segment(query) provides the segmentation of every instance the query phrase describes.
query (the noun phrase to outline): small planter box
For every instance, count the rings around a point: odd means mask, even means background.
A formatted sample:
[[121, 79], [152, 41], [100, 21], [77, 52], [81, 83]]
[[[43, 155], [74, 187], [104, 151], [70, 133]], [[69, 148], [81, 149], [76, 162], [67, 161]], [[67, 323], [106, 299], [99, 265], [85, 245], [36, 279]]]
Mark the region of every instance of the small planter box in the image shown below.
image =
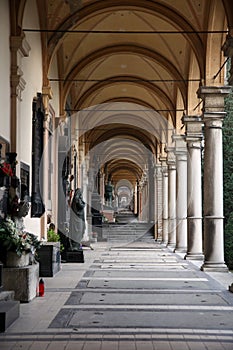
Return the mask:
[[42, 277], [53, 277], [61, 268], [60, 244], [60, 242], [46, 242], [46, 243], [42, 245], [40, 249], [38, 250], [39, 270], [39, 276]]

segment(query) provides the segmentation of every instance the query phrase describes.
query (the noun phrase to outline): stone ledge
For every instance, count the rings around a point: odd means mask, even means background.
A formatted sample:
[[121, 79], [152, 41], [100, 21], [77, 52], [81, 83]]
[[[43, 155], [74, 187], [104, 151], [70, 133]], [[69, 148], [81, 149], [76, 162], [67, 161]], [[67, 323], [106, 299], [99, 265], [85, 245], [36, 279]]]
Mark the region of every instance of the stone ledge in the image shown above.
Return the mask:
[[5, 332], [6, 329], [19, 317], [19, 313], [20, 305], [19, 301], [15, 301], [11, 300], [12, 301], [0, 301], [0, 332]]
[[10, 268], [6, 267], [3, 268], [3, 283], [4, 289], [9, 291], [13, 290], [15, 294], [15, 300], [22, 302], [28, 302], [32, 300], [32, 299], [36, 297], [39, 277], [39, 264], [32, 264], [34, 265], [29, 265], [25, 267]]

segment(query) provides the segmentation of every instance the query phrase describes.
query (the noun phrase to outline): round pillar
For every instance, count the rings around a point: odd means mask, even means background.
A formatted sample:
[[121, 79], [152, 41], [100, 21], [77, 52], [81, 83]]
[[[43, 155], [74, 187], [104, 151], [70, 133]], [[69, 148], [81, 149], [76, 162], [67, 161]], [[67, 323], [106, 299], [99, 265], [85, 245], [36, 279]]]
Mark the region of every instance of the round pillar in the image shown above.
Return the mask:
[[156, 165], [154, 168], [153, 181], [154, 179], [154, 189], [155, 193], [154, 200], [154, 236], [155, 240], [157, 240], [158, 234], [158, 211], [157, 206], [158, 208], [158, 203], [157, 186], [157, 176]]
[[224, 108], [224, 98], [230, 91], [230, 87], [225, 86], [223, 87], [201, 87], [198, 92], [200, 97], [204, 100], [204, 109], [203, 120], [205, 124], [205, 141], [204, 164], [204, 263], [200, 269], [210, 271], [228, 271], [224, 261], [224, 245], [223, 216], [223, 161], [222, 138], [222, 122], [225, 115]]
[[161, 164], [158, 164], [156, 167], [156, 175], [157, 181], [156, 185], [157, 191], [157, 241], [160, 242], [162, 241], [162, 169]]
[[168, 168], [166, 162], [166, 157], [160, 157], [160, 159], [162, 163], [162, 208], [162, 244], [163, 244], [167, 245], [168, 241]]
[[166, 151], [168, 155], [167, 161], [168, 167], [168, 242], [167, 246], [170, 247], [174, 247], [175, 249], [176, 241], [176, 165], [175, 161], [174, 148], [167, 148]]
[[187, 150], [185, 140], [185, 135], [173, 135], [173, 141], [175, 141], [176, 149], [175, 147], [176, 163], [176, 197], [177, 195], [176, 202], [176, 244], [175, 251], [180, 252], [185, 252], [186, 254], [187, 248]]
[[187, 253], [184, 259], [193, 260], [203, 260], [204, 257], [203, 252], [203, 241], [202, 218], [202, 189], [201, 166], [201, 153], [202, 131], [202, 127], [203, 123], [200, 116], [188, 116], [183, 118], [183, 122], [186, 127], [186, 138], [188, 154], [187, 161], [187, 202], [188, 206], [187, 208], [188, 236], [188, 240]]

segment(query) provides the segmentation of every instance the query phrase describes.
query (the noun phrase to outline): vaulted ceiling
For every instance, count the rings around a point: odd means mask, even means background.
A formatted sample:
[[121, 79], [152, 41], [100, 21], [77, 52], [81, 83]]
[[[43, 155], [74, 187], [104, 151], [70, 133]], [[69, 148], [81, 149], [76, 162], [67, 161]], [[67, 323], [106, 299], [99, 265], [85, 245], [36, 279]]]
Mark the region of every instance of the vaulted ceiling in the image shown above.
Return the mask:
[[[125, 178], [134, 183], [142, 177], [144, 169], [148, 167], [148, 160], [163, 152], [162, 146], [168, 141], [173, 129], [181, 130], [181, 117], [185, 114], [191, 115], [200, 112], [201, 107], [196, 107], [200, 101], [197, 97], [196, 92], [200, 84], [220, 84], [223, 80], [223, 71], [215, 77], [224, 60], [221, 48], [226, 36], [228, 11], [232, 10], [232, 1], [212, 0], [101, 0], [39, 0], [40, 19], [45, 57], [44, 84], [49, 83], [52, 87], [59, 83], [61, 116], [66, 109], [73, 119], [72, 127], [79, 131], [79, 136], [85, 141], [86, 153], [92, 152], [94, 158], [99, 155], [101, 166], [108, 164], [108, 172], [115, 183]], [[58, 64], [58, 76], [51, 74], [53, 64]]]

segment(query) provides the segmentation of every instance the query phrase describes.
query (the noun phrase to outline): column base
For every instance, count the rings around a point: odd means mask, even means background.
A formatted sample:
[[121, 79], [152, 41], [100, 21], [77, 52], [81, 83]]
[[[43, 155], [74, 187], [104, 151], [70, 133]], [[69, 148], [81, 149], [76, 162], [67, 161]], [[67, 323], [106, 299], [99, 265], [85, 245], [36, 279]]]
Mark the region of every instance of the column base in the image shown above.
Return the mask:
[[201, 271], [212, 272], [229, 272], [228, 266], [223, 263], [209, 263], [205, 262], [201, 267]]
[[179, 247], [174, 249], [174, 253], [186, 253], [187, 251], [187, 247]]
[[175, 243], [168, 243], [167, 245], [167, 249], [168, 248], [174, 249], [173, 248], [175, 249]]
[[183, 258], [186, 260], [202, 260], [203, 262], [204, 258], [204, 254], [200, 253], [192, 253], [194, 254], [190, 253], [187, 253], [185, 257]]

